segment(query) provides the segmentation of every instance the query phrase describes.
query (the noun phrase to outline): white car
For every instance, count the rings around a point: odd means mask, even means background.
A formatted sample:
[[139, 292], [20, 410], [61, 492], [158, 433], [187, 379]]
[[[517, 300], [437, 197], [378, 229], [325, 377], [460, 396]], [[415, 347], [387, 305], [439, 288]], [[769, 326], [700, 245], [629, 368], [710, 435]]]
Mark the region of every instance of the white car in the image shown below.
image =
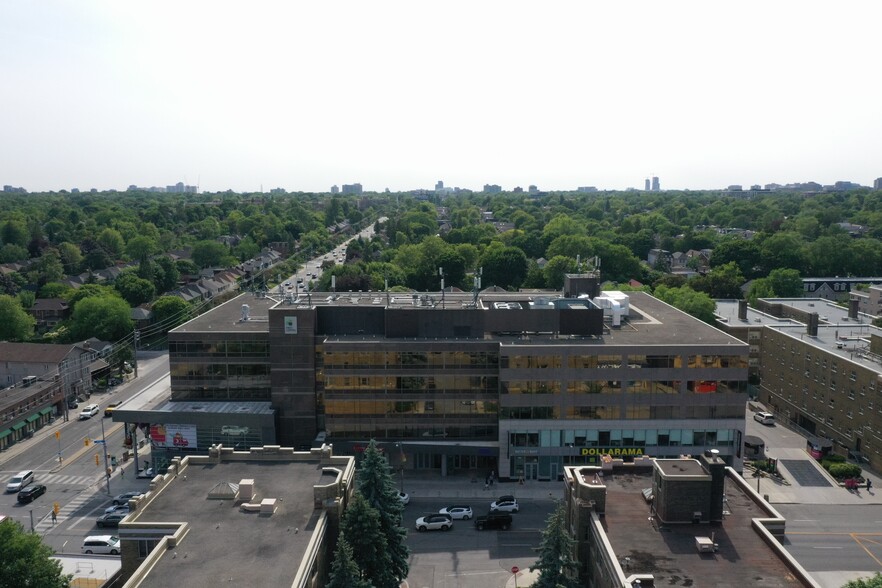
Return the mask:
[[402, 505], [406, 505], [409, 503], [410, 499], [409, 495], [407, 493], [403, 492], [399, 492], [398, 494], [399, 498], [401, 501]]
[[79, 420], [84, 420], [89, 419], [99, 413], [99, 406], [96, 404], [89, 404], [80, 411], [79, 416]]
[[473, 516], [473, 512], [471, 506], [461, 505], [455, 505], [446, 507], [439, 510], [439, 514], [445, 514], [449, 515], [456, 520], [460, 519], [465, 520], [470, 520]]
[[775, 418], [773, 414], [766, 412], [758, 412], [754, 414], [754, 420], [762, 424], [771, 425], [775, 423]]
[[490, 512], [506, 512], [517, 513], [519, 510], [519, 506], [517, 500], [512, 496], [508, 495], [506, 496], [502, 496], [495, 502], [491, 503], [490, 508]]
[[447, 531], [451, 529], [453, 525], [452, 519], [449, 515], [439, 514], [436, 514], [418, 518], [415, 525], [416, 529], [421, 532], [429, 530], [438, 530]]

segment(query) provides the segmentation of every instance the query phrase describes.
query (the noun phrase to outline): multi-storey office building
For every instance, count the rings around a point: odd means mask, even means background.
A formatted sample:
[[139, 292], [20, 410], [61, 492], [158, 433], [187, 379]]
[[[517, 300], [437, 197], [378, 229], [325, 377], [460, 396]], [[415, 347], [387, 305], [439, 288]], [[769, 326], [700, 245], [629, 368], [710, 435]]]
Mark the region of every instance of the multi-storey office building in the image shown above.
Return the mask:
[[276, 442], [297, 447], [309, 444], [318, 432], [325, 430], [340, 452], [356, 451], [372, 437], [387, 443], [393, 466], [407, 468], [496, 472], [502, 477], [554, 479], [562, 475], [563, 466], [596, 463], [600, 455], [673, 457], [719, 447], [725, 460], [739, 469], [746, 395], [748, 345], [643, 293], [595, 296], [596, 280], [571, 275], [563, 293], [510, 293], [450, 294], [322, 293], [284, 299], [244, 295], [170, 332], [172, 400], [268, 400], [276, 412]]

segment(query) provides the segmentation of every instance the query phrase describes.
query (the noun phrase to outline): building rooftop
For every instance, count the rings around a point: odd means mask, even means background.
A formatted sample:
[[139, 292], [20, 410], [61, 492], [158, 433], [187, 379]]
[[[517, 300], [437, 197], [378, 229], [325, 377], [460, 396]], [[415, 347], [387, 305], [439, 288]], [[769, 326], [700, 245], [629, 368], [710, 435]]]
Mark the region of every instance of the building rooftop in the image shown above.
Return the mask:
[[865, 324], [852, 323], [847, 323], [828, 325], [819, 325], [817, 337], [807, 335], [805, 326], [783, 326], [773, 327], [773, 330], [783, 333], [798, 339], [802, 342], [822, 350], [826, 353], [836, 356], [882, 374], [882, 356], [870, 352], [870, 340], [872, 336], [882, 337], [882, 329]]
[[256, 414], [271, 415], [275, 412], [270, 402], [252, 401], [198, 401], [194, 400], [178, 401], [167, 401], [157, 406], [153, 407], [138, 401], [137, 397], [125, 402], [114, 410], [114, 421], [133, 422], [149, 421], [149, 413], [162, 413], [177, 414], [191, 412], [191, 413]]
[[732, 300], [716, 300], [715, 315], [724, 323], [733, 328], [742, 327], [758, 327], [768, 325], [803, 325], [793, 319], [777, 317], [757, 310], [751, 307], [747, 307], [746, 319], [740, 319], [738, 315], [738, 300], [730, 299]]
[[[641, 490], [652, 486], [651, 474], [634, 473], [605, 475], [602, 482], [608, 487], [603, 527], [625, 574], [653, 574], [656, 586], [762, 586], [766, 588], [804, 586], [752, 527], [752, 519], [768, 517], [735, 483], [726, 477], [725, 486], [724, 521], [722, 525], [686, 524], [659, 527], [657, 522], [648, 516], [649, 510]], [[698, 553], [695, 544], [695, 537], [711, 537], [719, 550], [711, 553]]]
[[698, 461], [694, 460], [678, 459], [658, 459], [654, 461], [665, 476], [697, 476], [708, 477], [709, 475]]
[[[191, 463], [181, 474], [162, 488], [148, 504], [126, 522], [143, 523], [178, 522], [188, 524], [189, 530], [174, 549], [164, 552], [138, 586], [162, 588], [179, 585], [191, 588], [215, 588], [220, 585], [291, 586], [313, 536], [312, 531], [323, 511], [314, 507], [314, 485], [333, 483], [334, 477], [322, 473], [322, 466], [316, 461], [283, 463], [254, 461], [232, 461], [220, 463]], [[253, 479], [256, 495], [252, 502], [275, 497], [278, 506], [273, 514], [246, 512], [239, 508], [240, 501], [207, 498], [209, 494], [219, 484], [229, 483], [236, 484], [245, 479]], [[121, 535], [126, 536], [128, 529], [121, 529]], [[137, 535], [137, 528], [127, 534]]]
[[[550, 307], [549, 301], [559, 299], [565, 307], [571, 309], [593, 305], [585, 299], [562, 299], [559, 292], [492, 292], [479, 292], [477, 307], [473, 293], [445, 293], [443, 299], [440, 292], [424, 293], [351, 292], [341, 293], [313, 293], [309, 295], [273, 296], [259, 297], [253, 294], [244, 294], [176, 328], [175, 333], [230, 332], [269, 332], [268, 310], [278, 305], [290, 305], [301, 308], [328, 306], [345, 307], [378, 307], [401, 309], [456, 309], [495, 310], [514, 309], [541, 312]], [[514, 336], [493, 336], [503, 344], [520, 345], [535, 343], [572, 345], [577, 340], [580, 344], [627, 345], [634, 344], [676, 346], [678, 341], [688, 341], [688, 346], [705, 345], [721, 345], [744, 346], [743, 342], [643, 292], [628, 292], [630, 313], [623, 320], [620, 328], [606, 327], [602, 335], [597, 338], [544, 335], [532, 336], [526, 339]], [[368, 334], [364, 336], [340, 335], [329, 337], [331, 341], [374, 341], [382, 337]], [[243, 304], [248, 304], [249, 321], [242, 321]]]

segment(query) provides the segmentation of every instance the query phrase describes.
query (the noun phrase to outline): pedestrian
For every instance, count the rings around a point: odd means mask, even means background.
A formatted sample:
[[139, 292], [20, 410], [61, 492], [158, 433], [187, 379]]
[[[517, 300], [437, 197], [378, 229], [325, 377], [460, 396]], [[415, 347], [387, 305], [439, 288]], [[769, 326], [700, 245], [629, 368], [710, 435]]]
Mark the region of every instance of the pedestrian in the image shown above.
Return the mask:
[[866, 486], [868, 491], [871, 489], [872, 483], [871, 479], [868, 478], [866, 481]]
[[51, 517], [53, 525], [54, 524], [56, 524], [57, 520], [57, 516], [55, 510], [53, 509], [51, 513]]
[[125, 471], [123, 468], [120, 468], [120, 475], [121, 479], [124, 479], [124, 475]]

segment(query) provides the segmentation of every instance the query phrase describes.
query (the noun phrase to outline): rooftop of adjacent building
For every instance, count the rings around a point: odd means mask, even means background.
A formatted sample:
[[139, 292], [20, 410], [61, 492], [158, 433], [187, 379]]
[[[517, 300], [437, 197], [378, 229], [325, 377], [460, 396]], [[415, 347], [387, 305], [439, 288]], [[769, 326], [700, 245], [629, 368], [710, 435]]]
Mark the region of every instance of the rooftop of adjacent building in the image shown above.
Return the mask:
[[[752, 520], [769, 516], [728, 477], [725, 484], [724, 521], [721, 525], [687, 524], [660, 526], [652, 517], [641, 490], [652, 487], [652, 477], [648, 472], [604, 474], [603, 482], [607, 487], [606, 511], [602, 523], [611, 545], [625, 574], [653, 574], [656, 586], [676, 585], [683, 586], [743, 586], [790, 587], [803, 585], [791, 572], [785, 563], [752, 527]], [[699, 553], [696, 548], [696, 537], [711, 537], [719, 550], [712, 553]]]
[[[290, 586], [312, 539], [312, 531], [323, 511], [314, 508], [314, 485], [332, 483], [333, 477], [323, 473], [319, 459], [306, 462], [231, 461], [220, 463], [192, 463], [178, 476], [163, 487], [145, 507], [127, 520], [139, 524], [180, 522], [189, 525], [189, 530], [176, 547], [165, 552], [139, 584], [139, 588], [177, 586], [213, 588], [220, 584]], [[208, 494], [219, 484], [237, 484], [244, 479], [253, 479], [256, 497], [251, 502], [269, 498], [277, 498], [277, 509], [270, 515], [240, 510], [241, 500], [209, 499]], [[121, 530], [121, 537], [126, 540], [126, 530]]]
[[[381, 307], [393, 309], [482, 310], [512, 308], [542, 312], [541, 308], [549, 308], [549, 301], [563, 298], [560, 292], [486, 292], [479, 293], [477, 306], [472, 293], [444, 293], [443, 301], [440, 292], [423, 293], [348, 292], [344, 293], [313, 293], [308, 296], [302, 294], [286, 298], [246, 293], [176, 328], [172, 333], [256, 333], [269, 331], [269, 309], [289, 307], [298, 308], [339, 307]], [[574, 342], [609, 345], [722, 345], [743, 346], [744, 343], [716, 328], [677, 309], [644, 292], [627, 292], [629, 299], [629, 313], [623, 316], [621, 327], [606, 327], [599, 338], [545, 335], [532, 335], [527, 339], [512, 335], [495, 335], [491, 338], [504, 344], [520, 345], [540, 342], [544, 344], [556, 343], [570, 345]], [[329, 336], [329, 340], [376, 340], [378, 336], [353, 334]], [[578, 308], [577, 302], [585, 299], [566, 299], [568, 308]], [[243, 307], [247, 303], [248, 320], [243, 320]]]

